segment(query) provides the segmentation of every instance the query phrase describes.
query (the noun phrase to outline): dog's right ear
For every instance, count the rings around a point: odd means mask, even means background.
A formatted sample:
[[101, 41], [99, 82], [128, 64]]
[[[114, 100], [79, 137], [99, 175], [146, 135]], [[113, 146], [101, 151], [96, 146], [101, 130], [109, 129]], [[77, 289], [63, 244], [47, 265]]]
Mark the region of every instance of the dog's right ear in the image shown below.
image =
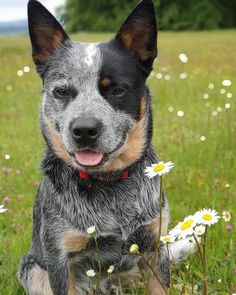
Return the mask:
[[28, 3], [28, 21], [29, 31], [32, 47], [32, 52], [33, 60], [36, 65], [44, 65], [52, 54], [61, 44], [67, 44], [70, 40], [62, 27], [55, 18], [42, 4], [35, 0], [30, 0]]

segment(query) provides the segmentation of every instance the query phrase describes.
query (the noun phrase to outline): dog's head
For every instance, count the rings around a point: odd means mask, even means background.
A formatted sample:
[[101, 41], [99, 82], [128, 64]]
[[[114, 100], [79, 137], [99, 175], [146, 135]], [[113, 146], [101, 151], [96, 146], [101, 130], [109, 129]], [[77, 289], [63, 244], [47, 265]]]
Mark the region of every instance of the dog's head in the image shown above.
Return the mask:
[[152, 69], [152, 65], [157, 53], [157, 32], [154, 6], [152, 0], [144, 0], [133, 10], [124, 23], [115, 38], [106, 43], [91, 44], [71, 41], [61, 26], [45, 7], [35, 0], [30, 0], [28, 6], [29, 30], [33, 51], [33, 60], [43, 81], [43, 97], [41, 119], [44, 136], [57, 155], [73, 167], [91, 172], [104, 171], [111, 171], [123, 169], [138, 160], [143, 154], [150, 136], [150, 99], [145, 83]]

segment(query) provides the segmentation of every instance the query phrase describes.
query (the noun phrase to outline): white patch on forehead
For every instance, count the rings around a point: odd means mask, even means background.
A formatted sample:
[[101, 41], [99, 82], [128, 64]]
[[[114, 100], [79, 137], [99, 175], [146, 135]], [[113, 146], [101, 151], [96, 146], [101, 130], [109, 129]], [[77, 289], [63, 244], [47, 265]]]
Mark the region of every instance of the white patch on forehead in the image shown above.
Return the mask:
[[86, 53], [87, 55], [85, 59], [85, 63], [90, 67], [93, 65], [94, 61], [94, 57], [96, 56], [97, 52], [97, 44], [90, 44], [86, 47], [85, 51], [86, 49]]

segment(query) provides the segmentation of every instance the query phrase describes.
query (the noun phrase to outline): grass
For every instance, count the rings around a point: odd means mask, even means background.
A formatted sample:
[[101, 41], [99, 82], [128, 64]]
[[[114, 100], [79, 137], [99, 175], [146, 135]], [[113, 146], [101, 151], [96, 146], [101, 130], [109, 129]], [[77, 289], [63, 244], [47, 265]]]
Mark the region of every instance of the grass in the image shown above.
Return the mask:
[[[235, 186], [236, 172], [235, 160], [236, 133], [236, 46], [235, 31], [215, 31], [211, 32], [179, 33], [159, 33], [159, 58], [154, 67], [154, 73], [148, 82], [153, 92], [154, 118], [154, 145], [161, 159], [175, 162], [175, 168], [169, 175], [164, 177], [164, 187], [170, 203], [171, 225], [175, 225], [179, 220], [203, 207], [214, 208], [219, 211], [226, 209], [234, 211], [236, 202], [236, 190]], [[16, 278], [16, 274], [20, 257], [30, 248], [32, 209], [34, 198], [41, 175], [38, 167], [43, 149], [43, 141], [40, 134], [38, 119], [41, 83], [35, 72], [31, 59], [31, 52], [28, 37], [21, 36], [17, 37], [0, 37], [1, 72], [0, 78], [0, 205], [4, 197], [9, 197], [8, 212], [0, 215], [0, 289], [2, 295], [25, 295]], [[207, 268], [209, 276], [209, 294], [231, 294], [236, 291], [236, 250], [235, 220], [233, 215], [233, 232], [225, 231], [226, 223], [222, 221], [209, 230], [207, 253]], [[199, 289], [194, 294], [201, 293], [201, 266], [198, 258], [194, 260], [189, 279], [184, 263], [173, 275], [176, 286], [180, 286], [183, 280]], [[107, 40], [110, 36], [106, 34], [79, 34], [73, 38], [83, 41]], [[31, 71], [18, 78], [17, 71], [26, 65], [31, 66]], [[178, 56], [182, 51], [189, 56], [189, 61], [186, 65], [179, 61]], [[157, 72], [171, 77], [169, 81], [156, 79]], [[225, 78], [232, 81], [232, 87], [222, 87], [222, 82]], [[233, 94], [233, 98], [227, 98], [225, 94], [220, 94], [221, 87]], [[181, 81], [179, 74], [186, 71], [190, 77]], [[211, 114], [220, 106], [222, 110], [216, 117]], [[212, 91], [208, 89], [208, 83], [214, 83], [215, 87]], [[181, 117], [176, 116], [178, 111], [183, 111], [185, 115]], [[231, 104], [231, 109], [225, 109], [226, 102]], [[6, 91], [7, 85], [12, 85], [12, 91]], [[208, 92], [209, 98], [205, 100], [202, 95]], [[200, 141], [201, 136], [207, 137], [205, 142]], [[174, 112], [168, 111], [168, 107], [174, 107]], [[6, 154], [10, 154], [10, 160], [5, 159]]]

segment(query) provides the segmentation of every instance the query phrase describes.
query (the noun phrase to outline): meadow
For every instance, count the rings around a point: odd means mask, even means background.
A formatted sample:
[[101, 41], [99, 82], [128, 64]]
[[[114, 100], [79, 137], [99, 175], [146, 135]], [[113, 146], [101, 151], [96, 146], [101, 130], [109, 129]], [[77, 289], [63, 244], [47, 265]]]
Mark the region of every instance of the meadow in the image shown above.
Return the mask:
[[[163, 178], [164, 189], [169, 199], [171, 222], [171, 227], [188, 215], [202, 208], [214, 208], [221, 214], [222, 210], [229, 210], [232, 214], [232, 220], [227, 223], [222, 220], [210, 228], [207, 240], [207, 268], [209, 288], [209, 294], [236, 294], [236, 224], [235, 220], [236, 190], [236, 159], [235, 155], [236, 141], [236, 31], [225, 31], [173, 33], [169, 32], [159, 34], [159, 56], [148, 82], [153, 94], [154, 126], [154, 134], [153, 143], [162, 161], [173, 161], [176, 167]], [[0, 37], [0, 181], [0, 204], [4, 203], [8, 211], [0, 215], [0, 295], [21, 295], [25, 294], [15, 278], [20, 258], [30, 247], [32, 223], [32, 208], [38, 185], [42, 176], [39, 169], [39, 165], [44, 146], [39, 127], [39, 114], [41, 82], [34, 69], [31, 59], [31, 49], [27, 36], [13, 36], [9, 37]], [[174, 294], [181, 294], [182, 285], [187, 284], [183, 294], [202, 294], [200, 261], [196, 256], [189, 271], [189, 259], [173, 272]], [[85, 41], [109, 40], [110, 34], [85, 34], [73, 35], [73, 39]], [[184, 63], [179, 58], [179, 53], [184, 53], [188, 58], [188, 62]], [[231, 80], [231, 86], [222, 86], [222, 80]], [[135, 290], [132, 294], [144, 294], [144, 292]]]

